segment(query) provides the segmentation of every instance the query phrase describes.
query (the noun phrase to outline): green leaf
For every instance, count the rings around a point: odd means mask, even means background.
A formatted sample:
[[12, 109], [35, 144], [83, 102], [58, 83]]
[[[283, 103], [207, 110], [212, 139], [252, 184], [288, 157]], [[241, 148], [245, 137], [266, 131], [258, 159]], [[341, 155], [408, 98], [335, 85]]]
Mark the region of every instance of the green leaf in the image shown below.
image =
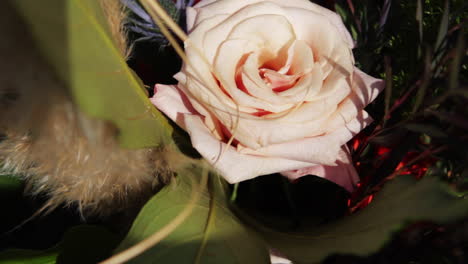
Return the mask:
[[150, 102], [145, 93], [141, 82], [127, 65], [124, 59], [118, 50], [112, 38], [99, 1], [95, 0], [45, 0], [41, 1], [31, 0], [15, 0], [14, 3], [29, 25], [40, 49], [46, 58], [56, 71], [60, 79], [67, 85], [74, 100], [81, 109], [90, 116], [113, 122], [119, 129], [119, 141], [123, 147], [136, 148], [157, 146], [171, 140], [172, 128], [165, 119]]
[[88, 225], [82, 225], [70, 229], [65, 235], [62, 241], [58, 245], [43, 251], [36, 250], [10, 249], [0, 253], [0, 264], [43, 264], [64, 263], [71, 264], [96, 263], [108, 257], [117, 244], [118, 240], [116, 235], [100, 227]]
[[54, 247], [54, 248], [44, 251], [27, 250], [19, 249], [12, 249], [0, 252], [0, 263], [3, 264], [55, 264], [58, 253], [58, 248]]
[[21, 180], [17, 177], [12, 175], [4, 174], [3, 175], [0, 171], [0, 194], [11, 193], [15, 193], [22, 190], [23, 186], [23, 184]]
[[[210, 174], [209, 183], [188, 219], [155, 246], [129, 262], [130, 263], [227, 263], [253, 263], [257, 264], [269, 263], [269, 255], [265, 244], [245, 227], [228, 208], [228, 198], [220, 178]], [[138, 216], [129, 232], [117, 251], [123, 250], [138, 243], [170, 223], [177, 215], [185, 209], [191, 198], [191, 192], [194, 187], [193, 180], [200, 181], [199, 173], [186, 172], [178, 175], [174, 181], [157, 194], [147, 203]]]
[[399, 176], [398, 178], [388, 183], [383, 190], [376, 195], [374, 201], [366, 208], [354, 214], [334, 222], [292, 233], [279, 232], [258, 224], [255, 219], [248, 219], [263, 236], [268, 243], [291, 259], [295, 264], [304, 263], [319, 263], [331, 254], [339, 253], [345, 254], [368, 255], [380, 249], [390, 238], [392, 234], [400, 229], [407, 223], [411, 221], [428, 220], [440, 223], [444, 223], [465, 217], [468, 213], [468, 200], [460, 195], [450, 190], [448, 186], [442, 183], [437, 178], [427, 177], [417, 181], [409, 176]]

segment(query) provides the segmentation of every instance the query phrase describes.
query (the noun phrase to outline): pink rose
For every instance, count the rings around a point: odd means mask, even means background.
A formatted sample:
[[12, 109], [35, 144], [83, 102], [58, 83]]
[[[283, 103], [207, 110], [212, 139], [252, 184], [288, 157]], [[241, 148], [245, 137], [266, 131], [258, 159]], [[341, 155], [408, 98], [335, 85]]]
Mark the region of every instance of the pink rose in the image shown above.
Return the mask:
[[[353, 41], [338, 15], [307, 0], [204, 0], [186, 12], [190, 40], [184, 43], [188, 61], [174, 77], [179, 81], [178, 85], [156, 85], [155, 96], [151, 99], [155, 106], [189, 133], [194, 148], [217, 169], [226, 180], [233, 183], [253, 178], [257, 176], [279, 172], [291, 179], [310, 174], [326, 177], [351, 191], [358, 178], [350, 159], [345, 143], [372, 121], [363, 108], [373, 100], [383, 87], [383, 82], [364, 73], [355, 67], [352, 51]], [[232, 136], [232, 144], [227, 144]]]

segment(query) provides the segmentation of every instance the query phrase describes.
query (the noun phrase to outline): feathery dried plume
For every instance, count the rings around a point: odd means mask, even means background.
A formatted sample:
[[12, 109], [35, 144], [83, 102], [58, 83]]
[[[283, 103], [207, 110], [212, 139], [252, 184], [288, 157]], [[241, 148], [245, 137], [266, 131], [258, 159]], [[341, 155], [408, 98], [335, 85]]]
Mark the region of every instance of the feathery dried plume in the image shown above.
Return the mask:
[[55, 76], [51, 69], [31, 45], [32, 41], [21, 21], [7, 2], [3, 1], [0, 5], [0, 35], [7, 36], [0, 43], [0, 133], [6, 137], [0, 141], [0, 159], [4, 169], [24, 177], [27, 183], [27, 192], [31, 194], [46, 193], [50, 198], [46, 209], [50, 210], [58, 206], [76, 204], [84, 215], [94, 214], [104, 216], [117, 211], [124, 210], [127, 206], [145, 199], [151, 194], [154, 187], [169, 181], [171, 173], [165, 159], [166, 149], [151, 149], [129, 150], [120, 148], [115, 136], [117, 132], [114, 126], [107, 122], [93, 119], [85, 115], [75, 106], [63, 84]]
[[111, 34], [117, 47], [124, 58], [127, 59], [130, 54], [131, 50], [128, 45], [127, 34], [124, 24], [127, 16], [125, 7], [121, 4], [120, 0], [99, 0], [107, 20]]

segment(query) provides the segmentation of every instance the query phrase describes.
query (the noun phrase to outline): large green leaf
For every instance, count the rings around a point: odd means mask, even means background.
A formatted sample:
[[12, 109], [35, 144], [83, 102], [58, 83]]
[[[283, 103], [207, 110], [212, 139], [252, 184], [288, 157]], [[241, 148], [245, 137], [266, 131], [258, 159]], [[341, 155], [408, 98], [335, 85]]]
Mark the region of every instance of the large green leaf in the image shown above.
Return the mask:
[[99, 0], [15, 0], [11, 1], [18, 9], [29, 25], [40, 49], [46, 58], [57, 72], [59, 77], [69, 88], [76, 103], [83, 111], [92, 117], [112, 121], [119, 129], [119, 140], [123, 147], [138, 148], [156, 146], [171, 139], [172, 128], [161, 114], [152, 106], [145, 93], [141, 82], [127, 65], [124, 59], [116, 47], [109, 30]]
[[[155, 246], [130, 262], [131, 263], [181, 263], [194, 263], [198, 255], [200, 263], [237, 263], [241, 264], [248, 263], [269, 263], [269, 255], [265, 244], [245, 227], [229, 209], [227, 196], [220, 179], [211, 174], [209, 184], [197, 202], [191, 215], [171, 233]], [[185, 172], [177, 176], [176, 180], [162, 190], [147, 203], [140, 213], [127, 236], [116, 251], [120, 251], [131, 246], [148, 237], [172, 221], [181, 211], [185, 209], [191, 198], [191, 192], [194, 187], [193, 180], [199, 181], [199, 174], [196, 169], [194, 173]]]
[[19, 249], [12, 249], [0, 252], [0, 263], [5, 264], [55, 264], [58, 253], [58, 248], [54, 246], [54, 248], [44, 251], [27, 250]]
[[423, 220], [428, 220], [440, 223], [444, 223], [465, 217], [468, 213], [468, 200], [461, 195], [455, 193], [446, 185], [434, 178], [427, 177], [418, 182], [409, 176], [401, 176], [386, 185], [383, 190], [377, 194], [373, 202], [366, 208], [352, 215], [343, 218], [335, 222], [293, 233], [279, 232], [259, 224], [256, 220], [247, 218], [257, 229], [268, 243], [282, 252], [296, 264], [303, 263], [319, 263], [328, 256], [335, 253], [365, 255], [373, 253], [379, 249], [390, 239], [392, 234], [400, 229], [406, 224], [412, 221]]
[[92, 263], [96, 263], [109, 256], [112, 250], [117, 244], [118, 240], [116, 235], [101, 227], [86, 225], [71, 228], [65, 235], [62, 241], [55, 247], [42, 251], [36, 250], [10, 249], [0, 253], [0, 264], [44, 264], [65, 263], [70, 264], [74, 263], [79, 264]]

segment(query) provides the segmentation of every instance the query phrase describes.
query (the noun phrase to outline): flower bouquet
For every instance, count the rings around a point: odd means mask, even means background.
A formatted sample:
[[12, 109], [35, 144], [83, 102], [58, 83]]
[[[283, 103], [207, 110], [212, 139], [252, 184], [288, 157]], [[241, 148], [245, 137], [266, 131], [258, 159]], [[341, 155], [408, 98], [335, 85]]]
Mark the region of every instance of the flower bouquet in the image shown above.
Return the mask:
[[290, 0], [13, 0], [0, 3], [0, 29], [2, 33], [0, 74], [0, 192], [3, 212], [0, 263], [427, 263], [467, 263], [467, 244], [468, 111], [468, 59], [466, 46], [468, 7], [463, 1], [421, 0], [414, 1]]

